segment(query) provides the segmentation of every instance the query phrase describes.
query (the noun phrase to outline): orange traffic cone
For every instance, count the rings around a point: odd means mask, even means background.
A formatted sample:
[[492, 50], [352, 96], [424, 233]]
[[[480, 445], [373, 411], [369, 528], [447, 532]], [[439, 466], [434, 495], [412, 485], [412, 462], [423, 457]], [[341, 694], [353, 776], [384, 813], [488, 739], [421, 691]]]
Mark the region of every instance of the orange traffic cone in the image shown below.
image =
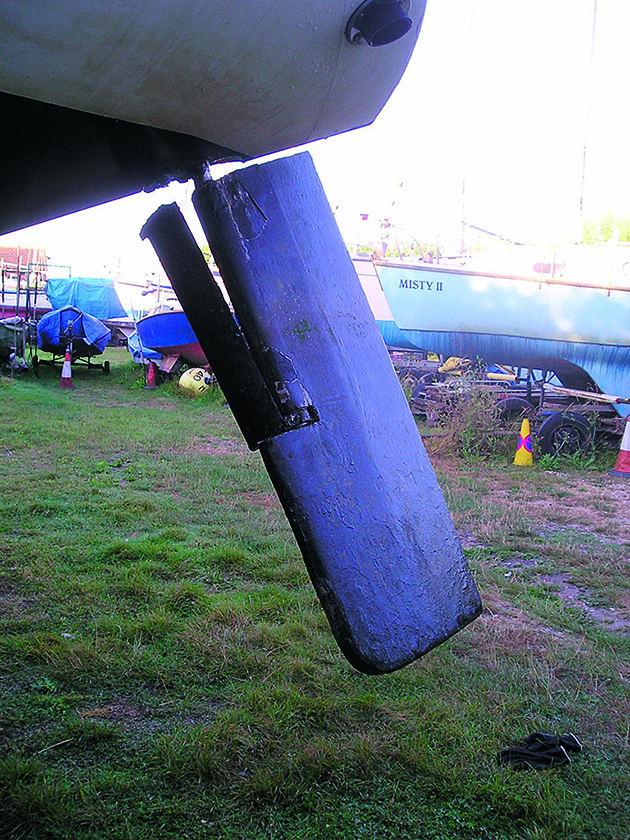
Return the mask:
[[156, 372], [157, 368], [156, 364], [152, 361], [150, 361], [148, 366], [147, 375], [147, 381], [144, 387], [147, 389], [154, 389], [157, 385], [157, 377]]
[[609, 471], [609, 474], [619, 476], [630, 477], [630, 415], [627, 420], [622, 439], [620, 450], [614, 469]]
[[62, 367], [60, 385], [61, 388], [71, 389], [74, 387], [72, 383], [71, 362], [71, 353], [69, 345], [66, 349], [64, 362]]
[[533, 465], [532, 445], [530, 433], [530, 426], [528, 418], [522, 421], [517, 449], [513, 463], [516, 465]]

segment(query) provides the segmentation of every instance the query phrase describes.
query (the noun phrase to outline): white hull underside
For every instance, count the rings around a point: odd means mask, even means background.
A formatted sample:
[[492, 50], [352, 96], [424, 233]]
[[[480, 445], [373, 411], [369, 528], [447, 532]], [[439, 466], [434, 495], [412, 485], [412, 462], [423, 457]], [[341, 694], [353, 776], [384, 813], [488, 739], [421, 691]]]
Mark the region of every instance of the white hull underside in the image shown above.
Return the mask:
[[0, 7], [0, 90], [7, 93], [102, 116], [195, 136], [252, 158], [372, 123], [398, 82], [414, 48], [422, 20], [424, 0], [412, 4], [413, 27], [400, 41], [376, 48], [349, 44], [344, 34], [347, 19], [358, 4], [357, 0], [262, 1], [258, 0], [158, 0], [148, 5], [138, 0], [112, 4], [110, 0], [59, 0], [53, 4], [44, 0], [6, 0]]

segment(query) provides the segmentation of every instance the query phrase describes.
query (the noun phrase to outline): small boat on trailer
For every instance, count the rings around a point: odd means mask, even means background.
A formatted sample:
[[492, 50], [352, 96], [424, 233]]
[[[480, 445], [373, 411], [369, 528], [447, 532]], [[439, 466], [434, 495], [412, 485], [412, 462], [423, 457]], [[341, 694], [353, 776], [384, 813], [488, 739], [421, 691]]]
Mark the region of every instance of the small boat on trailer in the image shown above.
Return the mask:
[[62, 362], [68, 349], [70, 349], [72, 363], [84, 364], [91, 368], [101, 368], [106, 374], [110, 371], [109, 361], [94, 364], [90, 359], [103, 353], [111, 337], [111, 331], [102, 321], [72, 306], [67, 306], [44, 315], [37, 325], [37, 343], [39, 349], [52, 355], [52, 360], [42, 360], [37, 356], [32, 360], [35, 369], [42, 363], [56, 364]]

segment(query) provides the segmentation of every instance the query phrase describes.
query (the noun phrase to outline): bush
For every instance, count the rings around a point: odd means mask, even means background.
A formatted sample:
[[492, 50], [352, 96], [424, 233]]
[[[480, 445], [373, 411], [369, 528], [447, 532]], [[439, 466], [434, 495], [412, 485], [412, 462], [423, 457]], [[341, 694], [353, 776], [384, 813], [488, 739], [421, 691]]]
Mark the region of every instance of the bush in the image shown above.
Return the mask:
[[497, 408], [498, 396], [496, 391], [484, 386], [480, 380], [479, 371], [474, 368], [460, 376], [440, 386], [443, 400], [437, 421], [438, 432], [433, 439], [432, 448], [440, 454], [457, 454], [467, 459], [502, 459], [513, 456], [516, 448], [521, 422], [520, 417], [507, 423], [503, 421]]

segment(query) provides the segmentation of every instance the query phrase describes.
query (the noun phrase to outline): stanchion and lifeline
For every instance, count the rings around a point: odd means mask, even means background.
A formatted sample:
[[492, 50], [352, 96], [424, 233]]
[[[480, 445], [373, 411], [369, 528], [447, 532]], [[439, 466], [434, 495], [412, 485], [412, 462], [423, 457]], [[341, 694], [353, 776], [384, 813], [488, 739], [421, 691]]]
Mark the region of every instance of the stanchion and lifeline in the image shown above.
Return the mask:
[[528, 418], [522, 421], [517, 449], [513, 463], [516, 465], [533, 465], [532, 445], [530, 433], [530, 426]]
[[146, 389], [154, 389], [157, 385], [157, 375], [156, 373], [157, 367], [154, 361], [150, 361], [148, 367], [147, 374], [147, 378], [146, 385], [142, 387]]
[[66, 351], [61, 373], [60, 388], [71, 389], [74, 387], [72, 383], [71, 360], [71, 345], [67, 345]]
[[614, 469], [609, 471], [609, 475], [630, 477], [630, 415], [626, 423], [621, 443], [620, 450]]

